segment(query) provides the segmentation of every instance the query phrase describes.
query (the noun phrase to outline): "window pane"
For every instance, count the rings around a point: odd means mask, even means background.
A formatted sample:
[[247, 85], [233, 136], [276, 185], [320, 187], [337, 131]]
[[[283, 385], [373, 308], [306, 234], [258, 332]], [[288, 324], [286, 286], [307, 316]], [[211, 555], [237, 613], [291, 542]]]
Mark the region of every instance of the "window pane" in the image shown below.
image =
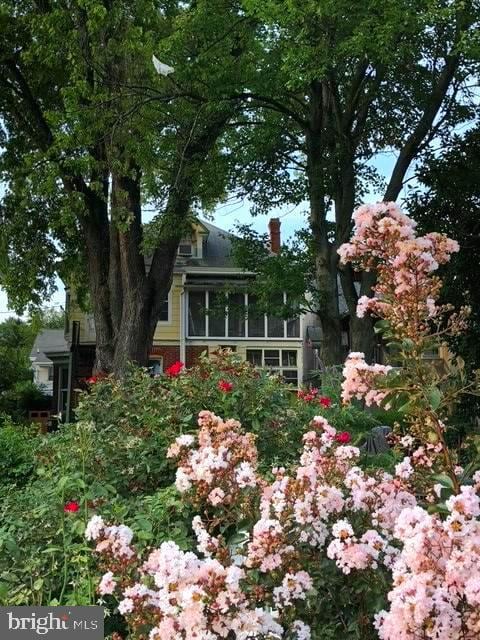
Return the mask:
[[209, 294], [209, 336], [225, 336], [225, 315], [226, 315], [224, 303], [224, 296], [218, 292], [210, 291]]
[[249, 306], [248, 313], [248, 333], [249, 337], [265, 337], [265, 315], [259, 311], [256, 307], [258, 300], [256, 296], [249, 294], [248, 299]]
[[277, 350], [265, 350], [264, 352], [265, 364], [266, 367], [276, 367], [280, 365], [280, 358], [279, 351]]
[[262, 362], [262, 351], [260, 350], [253, 350], [247, 349], [246, 354], [246, 360], [253, 365], [261, 367], [263, 363]]
[[298, 318], [294, 318], [296, 319], [291, 319], [287, 320], [287, 337], [299, 337], [300, 335], [300, 319]]
[[205, 336], [206, 325], [205, 308], [205, 291], [194, 292], [196, 291], [190, 291], [189, 294], [189, 336]]
[[178, 254], [181, 256], [191, 256], [193, 253], [193, 239], [189, 238], [182, 238], [179, 244], [178, 250]]
[[[284, 319], [274, 315], [269, 315], [267, 321], [267, 325], [268, 337], [284, 337]], [[270, 302], [274, 307], [281, 308], [284, 303], [283, 300], [283, 294], [277, 294], [273, 296]]]
[[243, 337], [245, 334], [245, 301], [244, 294], [241, 293], [237, 294], [229, 294], [229, 302], [228, 333], [230, 337]]
[[159, 321], [162, 322], [168, 322], [169, 318], [169, 305], [168, 294], [163, 300], [162, 298], [159, 316]]
[[272, 316], [268, 316], [268, 337], [284, 337], [284, 323], [283, 319]]
[[285, 382], [293, 385], [298, 386], [298, 374], [297, 370], [283, 370], [282, 374]]
[[283, 352], [282, 350], [282, 366], [287, 366], [296, 367], [297, 365], [297, 351], [293, 350], [287, 350], [289, 351], [284, 350]]

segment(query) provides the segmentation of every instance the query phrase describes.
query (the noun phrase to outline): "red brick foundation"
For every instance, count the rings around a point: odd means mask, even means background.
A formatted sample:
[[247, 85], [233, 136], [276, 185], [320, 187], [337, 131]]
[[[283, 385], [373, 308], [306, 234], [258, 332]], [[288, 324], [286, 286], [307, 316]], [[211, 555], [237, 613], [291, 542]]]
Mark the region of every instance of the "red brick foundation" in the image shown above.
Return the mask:
[[180, 360], [180, 350], [179, 346], [156, 345], [151, 348], [150, 354], [150, 358], [154, 359], [159, 356], [163, 358], [163, 371], [169, 367], [176, 362]]
[[200, 356], [204, 351], [208, 351], [208, 347], [205, 345], [186, 346], [186, 366], [189, 367], [195, 364], [198, 360]]
[[[154, 359], [159, 356], [163, 358], [163, 371], [169, 367], [175, 362], [180, 360], [180, 346], [160, 345], [156, 345], [152, 347], [149, 358]], [[198, 360], [203, 351], [207, 351], [208, 347], [205, 345], [190, 345], [186, 347], [186, 360], [185, 365], [189, 367], [193, 366]]]

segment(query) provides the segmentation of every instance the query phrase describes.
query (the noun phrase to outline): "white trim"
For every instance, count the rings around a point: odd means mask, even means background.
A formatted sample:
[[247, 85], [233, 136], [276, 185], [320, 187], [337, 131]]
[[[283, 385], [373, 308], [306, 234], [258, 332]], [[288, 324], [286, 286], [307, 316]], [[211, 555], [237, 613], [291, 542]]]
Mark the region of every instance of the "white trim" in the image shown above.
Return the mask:
[[186, 363], [186, 344], [187, 324], [188, 320], [186, 308], [186, 293], [184, 285], [185, 279], [185, 273], [182, 277], [182, 287], [180, 293], [180, 305], [179, 316], [180, 328], [179, 326], [180, 334], [180, 361]]
[[[260, 343], [265, 342], [284, 342], [288, 344], [292, 344], [296, 342], [300, 345], [304, 344], [302, 338], [297, 337], [295, 338], [290, 338], [274, 337], [270, 338], [266, 337], [247, 337], [209, 336], [186, 336], [186, 342], [197, 342], [202, 343], [206, 341], [217, 342], [221, 342], [225, 341], [234, 343], [240, 341]], [[164, 345], [164, 342], [160, 343]]]
[[205, 267], [197, 266], [189, 266], [183, 270], [185, 274], [192, 273], [201, 273], [205, 275], [223, 275], [226, 273], [233, 274], [246, 275], [255, 277], [257, 274], [253, 273], [255, 272], [246, 271], [233, 267], [210, 268], [206, 269]]

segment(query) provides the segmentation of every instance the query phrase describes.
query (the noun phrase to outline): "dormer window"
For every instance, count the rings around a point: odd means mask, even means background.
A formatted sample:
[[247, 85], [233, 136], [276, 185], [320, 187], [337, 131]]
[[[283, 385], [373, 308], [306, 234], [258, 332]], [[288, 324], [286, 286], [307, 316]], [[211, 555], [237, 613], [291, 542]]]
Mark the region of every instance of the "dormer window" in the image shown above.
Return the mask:
[[179, 256], [188, 257], [195, 257], [197, 252], [196, 249], [196, 240], [193, 238], [184, 238], [179, 242], [178, 253]]

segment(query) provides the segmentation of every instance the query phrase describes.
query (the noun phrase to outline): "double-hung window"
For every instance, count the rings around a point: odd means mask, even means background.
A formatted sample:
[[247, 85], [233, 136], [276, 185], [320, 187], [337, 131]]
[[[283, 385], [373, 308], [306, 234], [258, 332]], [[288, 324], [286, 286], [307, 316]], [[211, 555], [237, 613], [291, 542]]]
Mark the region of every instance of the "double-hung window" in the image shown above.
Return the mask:
[[298, 386], [299, 377], [298, 376], [298, 351], [291, 349], [258, 349], [247, 349], [246, 354], [246, 360], [255, 366], [266, 368], [278, 373], [282, 376], [285, 382]]

